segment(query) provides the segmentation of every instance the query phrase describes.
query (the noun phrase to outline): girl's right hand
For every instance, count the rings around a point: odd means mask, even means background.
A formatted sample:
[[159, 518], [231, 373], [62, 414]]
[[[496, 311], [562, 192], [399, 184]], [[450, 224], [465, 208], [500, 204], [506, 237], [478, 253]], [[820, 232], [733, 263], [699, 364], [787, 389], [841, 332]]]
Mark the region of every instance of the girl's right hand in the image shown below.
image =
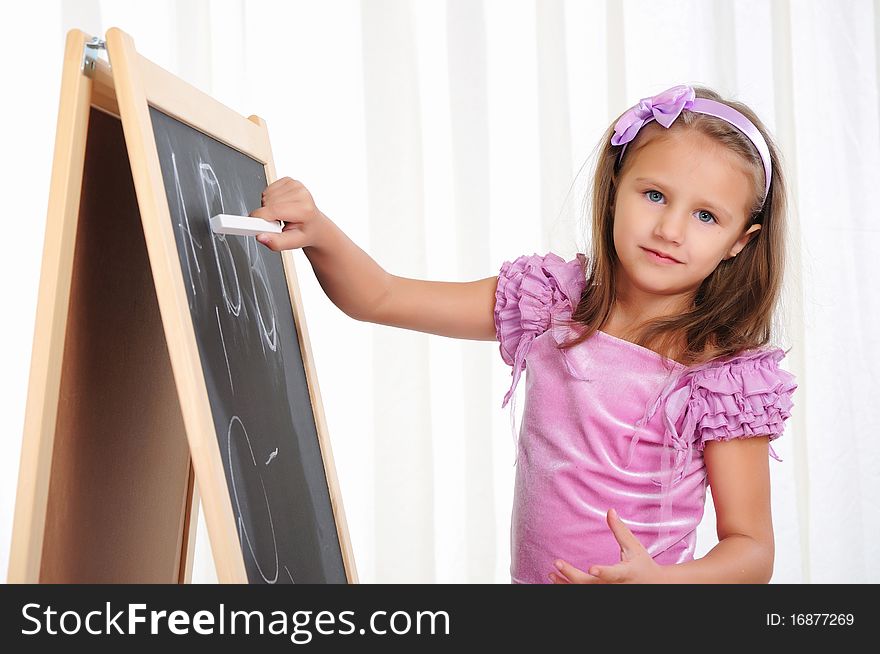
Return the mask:
[[281, 234], [271, 233], [262, 234], [256, 239], [273, 251], [320, 246], [329, 220], [316, 206], [312, 196], [306, 187], [300, 182], [285, 176], [271, 184], [262, 192], [262, 207], [250, 213], [251, 217], [261, 218], [271, 222], [281, 221], [285, 223]]

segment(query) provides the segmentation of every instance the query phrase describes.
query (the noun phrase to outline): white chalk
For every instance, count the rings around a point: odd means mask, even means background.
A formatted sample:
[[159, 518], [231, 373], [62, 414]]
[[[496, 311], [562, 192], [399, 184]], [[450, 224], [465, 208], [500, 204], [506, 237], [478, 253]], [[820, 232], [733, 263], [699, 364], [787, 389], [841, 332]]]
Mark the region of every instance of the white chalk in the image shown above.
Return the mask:
[[283, 223], [279, 222], [270, 222], [260, 218], [223, 214], [214, 215], [210, 220], [211, 229], [215, 233], [248, 236], [255, 236], [264, 233], [281, 233]]

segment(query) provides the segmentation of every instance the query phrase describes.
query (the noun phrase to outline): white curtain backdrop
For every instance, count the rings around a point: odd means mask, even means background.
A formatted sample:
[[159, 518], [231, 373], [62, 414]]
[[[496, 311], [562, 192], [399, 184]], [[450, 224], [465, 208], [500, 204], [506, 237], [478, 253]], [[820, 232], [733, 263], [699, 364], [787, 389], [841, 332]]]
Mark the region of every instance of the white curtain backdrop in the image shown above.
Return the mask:
[[[777, 344], [793, 348], [784, 363], [800, 383], [786, 434], [773, 445], [784, 462], [770, 461], [776, 548], [774, 583], [880, 582], [880, 419], [877, 414], [880, 304], [875, 268], [880, 239], [877, 187], [880, 180], [880, 0], [321, 0], [54, 1], [0, 4], [0, 19], [10, 42], [0, 105], [0, 189], [6, 208], [1, 278], [10, 313], [2, 323], [2, 456], [0, 460], [0, 569], [8, 563], [65, 33], [74, 26], [101, 37], [111, 25], [130, 32], [140, 53], [245, 115], [258, 114], [268, 122], [278, 174], [303, 180], [324, 212], [392, 274], [462, 282], [496, 274], [502, 262], [523, 254], [555, 252], [569, 260], [589, 242], [582, 211], [594, 148], [613, 117], [638, 100], [679, 83], [702, 83], [753, 106], [782, 147], [792, 192], [791, 258]], [[295, 256], [358, 573], [362, 582], [509, 582], [509, 532], [514, 456], [508, 413], [499, 406], [511, 379], [494, 343], [459, 341], [352, 321], [327, 300], [300, 250]], [[206, 530], [200, 524], [193, 581], [216, 580]], [[711, 496], [698, 535], [697, 557], [717, 544]]]

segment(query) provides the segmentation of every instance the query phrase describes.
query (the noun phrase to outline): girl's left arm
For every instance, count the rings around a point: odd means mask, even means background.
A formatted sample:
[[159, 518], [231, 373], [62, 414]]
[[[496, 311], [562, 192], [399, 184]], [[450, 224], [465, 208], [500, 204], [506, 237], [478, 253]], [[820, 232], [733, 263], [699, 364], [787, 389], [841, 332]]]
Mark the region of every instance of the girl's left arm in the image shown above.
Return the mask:
[[715, 509], [719, 543], [702, 558], [676, 565], [662, 566], [662, 573], [667, 583], [768, 583], [773, 574], [774, 542], [770, 502], [769, 437], [763, 436], [737, 438], [724, 441], [708, 441], [704, 448], [704, 458]]

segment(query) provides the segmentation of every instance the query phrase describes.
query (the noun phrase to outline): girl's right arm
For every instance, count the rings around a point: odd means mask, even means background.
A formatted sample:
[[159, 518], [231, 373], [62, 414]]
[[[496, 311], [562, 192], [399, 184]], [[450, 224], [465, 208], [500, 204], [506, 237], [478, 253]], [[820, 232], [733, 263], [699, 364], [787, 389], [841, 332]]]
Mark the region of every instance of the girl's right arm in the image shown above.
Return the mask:
[[471, 282], [441, 282], [417, 280], [391, 275], [380, 266], [315, 206], [313, 198], [304, 185], [289, 178], [282, 178], [270, 185], [263, 193], [263, 206], [249, 215], [272, 221], [283, 220], [286, 224], [281, 234], [268, 234], [258, 240], [274, 251], [301, 248], [311, 264], [322, 288], [330, 299], [346, 314], [358, 320], [457, 338], [477, 340], [495, 340], [494, 310], [497, 276]]

